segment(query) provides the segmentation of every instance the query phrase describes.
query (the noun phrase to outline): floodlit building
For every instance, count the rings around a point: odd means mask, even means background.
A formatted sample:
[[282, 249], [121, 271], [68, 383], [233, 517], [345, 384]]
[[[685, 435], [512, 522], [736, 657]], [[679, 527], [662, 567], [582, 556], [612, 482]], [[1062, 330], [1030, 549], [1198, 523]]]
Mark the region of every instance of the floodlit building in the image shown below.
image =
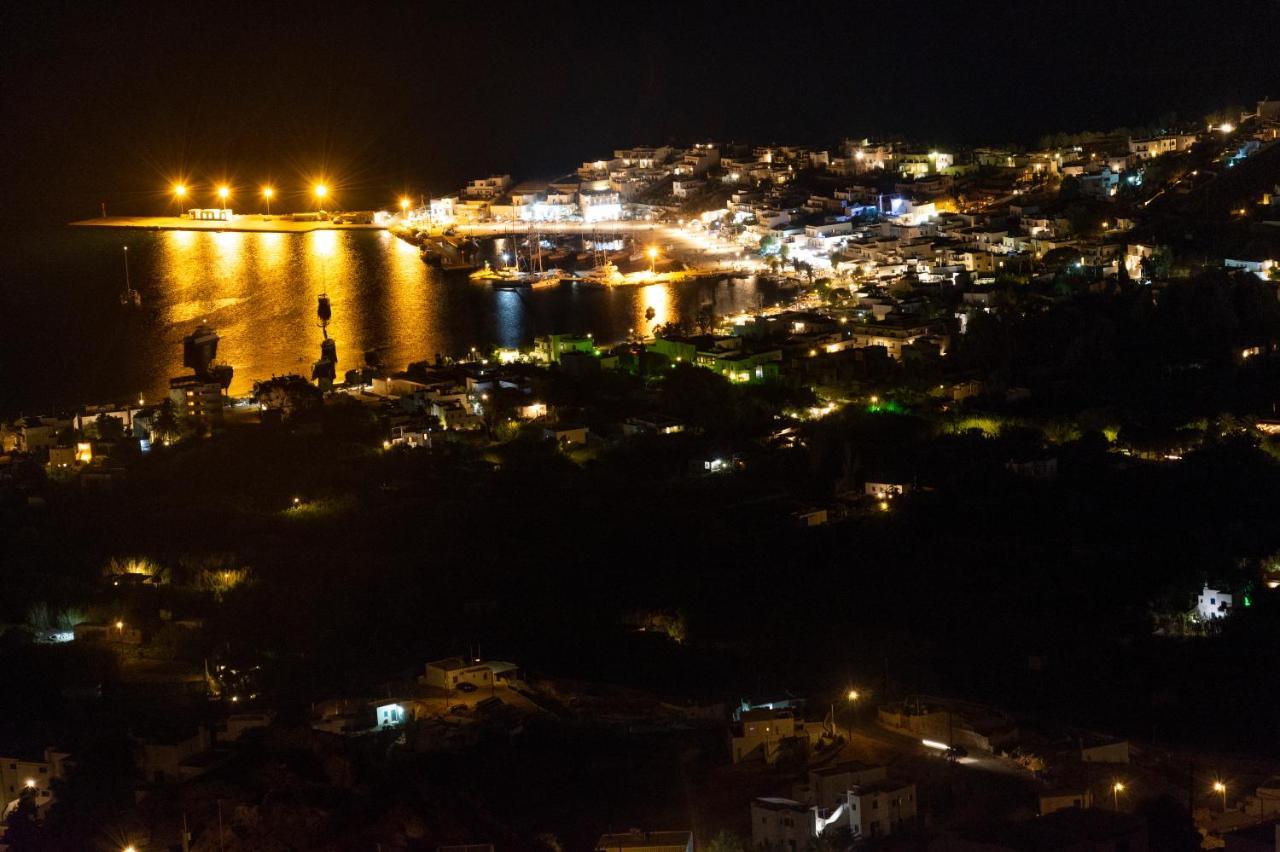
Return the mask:
[[25, 790], [32, 790], [38, 806], [44, 806], [54, 801], [50, 782], [64, 778], [70, 762], [67, 754], [52, 748], [45, 748], [39, 755], [0, 756], [0, 810], [7, 803], [20, 797]]
[[1120, 183], [1120, 173], [1111, 170], [1108, 166], [1095, 173], [1083, 174], [1078, 178], [1081, 194], [1087, 197], [1099, 199], [1109, 199], [1117, 194]]
[[218, 381], [207, 381], [194, 376], [182, 376], [169, 379], [169, 395], [179, 416], [184, 418], [217, 421], [222, 419], [224, 402], [223, 389]]
[[842, 807], [846, 809], [846, 819], [853, 838], [875, 838], [889, 835], [915, 825], [918, 809], [915, 783], [886, 780], [855, 786], [848, 791]]
[[487, 178], [477, 179], [470, 181], [462, 193], [469, 198], [491, 200], [505, 192], [511, 186], [512, 180], [510, 174], [504, 175], [493, 175]]
[[187, 215], [190, 219], [202, 221], [229, 221], [234, 218], [233, 211], [229, 208], [194, 208], [189, 210]]
[[1229, 593], [1225, 593], [1219, 590], [1212, 589], [1205, 584], [1197, 599], [1196, 610], [1197, 615], [1203, 620], [1208, 621], [1220, 619], [1229, 614], [1233, 603], [1233, 596]]
[[584, 190], [579, 195], [579, 205], [584, 222], [616, 221], [622, 219], [622, 206], [620, 194], [615, 190]]
[[792, 711], [784, 709], [778, 710], [758, 709], [741, 713], [741, 720], [731, 728], [731, 752], [734, 763], [758, 757], [771, 764], [777, 760], [785, 743], [804, 737], [803, 723], [798, 723]]
[[1129, 151], [1140, 159], [1147, 160], [1168, 153], [1180, 152], [1188, 149], [1196, 142], [1197, 136], [1193, 134], [1172, 134], [1150, 138], [1129, 139], [1128, 143]]
[[426, 685], [452, 690], [465, 683], [478, 687], [488, 687], [517, 679], [519, 670], [515, 663], [500, 661], [482, 661], [468, 662], [458, 656], [427, 663], [424, 676], [419, 680]]

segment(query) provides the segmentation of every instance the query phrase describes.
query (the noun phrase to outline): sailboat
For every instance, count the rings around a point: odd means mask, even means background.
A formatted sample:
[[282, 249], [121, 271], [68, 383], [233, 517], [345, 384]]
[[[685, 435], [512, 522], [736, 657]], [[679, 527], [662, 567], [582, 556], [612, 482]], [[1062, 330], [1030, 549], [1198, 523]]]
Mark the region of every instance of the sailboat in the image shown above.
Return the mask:
[[125, 278], [125, 287], [118, 297], [121, 305], [127, 307], [141, 307], [141, 295], [139, 291], [132, 288], [129, 275], [128, 254], [128, 246], [123, 246]]

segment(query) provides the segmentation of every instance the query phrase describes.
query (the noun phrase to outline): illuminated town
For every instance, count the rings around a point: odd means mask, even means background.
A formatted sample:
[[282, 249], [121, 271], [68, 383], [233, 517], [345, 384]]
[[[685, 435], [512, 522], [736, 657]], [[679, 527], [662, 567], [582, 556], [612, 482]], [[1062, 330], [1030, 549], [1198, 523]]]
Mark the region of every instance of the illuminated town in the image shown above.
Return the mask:
[[[429, 134], [512, 133], [519, 70], [544, 87], [560, 79], [544, 68], [440, 62], [370, 71], [410, 100], [444, 83], [474, 92], [473, 113], [438, 109], [338, 155], [304, 156], [300, 143], [229, 134], [225, 153], [171, 167], [150, 153], [112, 189], [69, 192], [56, 226], [11, 225], [0, 369], [0, 852], [317, 850], [387, 852], [954, 852], [1280, 850], [1280, 104], [1263, 79], [1188, 95], [1179, 118], [1121, 98], [1126, 121], [1062, 129], [1051, 88], [1017, 112], [1022, 142], [943, 143], [946, 133], [840, 131], [823, 140], [798, 122], [790, 145], [760, 111], [756, 131], [687, 136], [658, 130], [616, 148], [619, 127], [580, 106], [621, 86], [583, 83], [574, 105], [538, 98], [537, 115], [564, 118], [550, 157], [502, 158], [497, 145], [439, 175], [353, 165], [360, 151], [410, 151]], [[638, 105], [670, 72], [672, 113], [700, 115], [749, 48], [718, 43], [705, 99], [672, 56], [633, 79]], [[324, 59], [335, 93], [370, 84], [352, 57], [387, 62], [382, 18]], [[526, 57], [556, 43], [545, 22], [486, 37]], [[799, 75], [759, 89], [768, 105], [818, 99]], [[337, 101], [287, 78], [280, 97], [321, 112]], [[146, 109], [160, 110], [172, 91], [133, 80]], [[76, 26], [22, 22], [34, 44]], [[283, 75], [311, 54], [294, 47], [267, 65]], [[192, 86], [210, 111], [226, 96], [211, 80]], [[242, 62], [260, 42], [237, 34], [230, 55]], [[272, 86], [242, 95], [266, 117]], [[28, 70], [18, 81], [46, 101], [43, 78]], [[48, 91], [78, 91], [81, 77], [68, 73]]]

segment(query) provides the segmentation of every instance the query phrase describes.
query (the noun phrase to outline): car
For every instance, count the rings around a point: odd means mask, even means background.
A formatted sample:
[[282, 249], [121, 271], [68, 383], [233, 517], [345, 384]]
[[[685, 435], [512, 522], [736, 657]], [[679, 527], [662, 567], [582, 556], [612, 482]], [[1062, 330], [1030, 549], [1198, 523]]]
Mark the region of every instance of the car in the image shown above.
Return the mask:
[[945, 753], [948, 758], [953, 759], [963, 758], [968, 756], [968, 751], [963, 746], [953, 745], [947, 749]]
[[471, 693], [477, 691], [477, 687], [475, 685], [468, 682], [464, 682], [457, 685], [457, 690], [464, 693]]

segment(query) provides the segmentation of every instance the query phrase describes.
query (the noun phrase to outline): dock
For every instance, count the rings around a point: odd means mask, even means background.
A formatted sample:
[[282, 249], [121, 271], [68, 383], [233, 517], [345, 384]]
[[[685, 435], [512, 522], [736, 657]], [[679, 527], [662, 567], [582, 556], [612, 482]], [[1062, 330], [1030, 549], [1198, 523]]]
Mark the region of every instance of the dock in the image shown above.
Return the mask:
[[319, 230], [386, 230], [386, 224], [336, 224], [328, 220], [310, 221], [293, 221], [276, 216], [268, 217], [257, 215], [238, 215], [229, 221], [219, 220], [201, 220], [184, 217], [126, 216], [102, 217], [71, 222], [69, 226], [155, 230], [273, 233], [306, 233]]

